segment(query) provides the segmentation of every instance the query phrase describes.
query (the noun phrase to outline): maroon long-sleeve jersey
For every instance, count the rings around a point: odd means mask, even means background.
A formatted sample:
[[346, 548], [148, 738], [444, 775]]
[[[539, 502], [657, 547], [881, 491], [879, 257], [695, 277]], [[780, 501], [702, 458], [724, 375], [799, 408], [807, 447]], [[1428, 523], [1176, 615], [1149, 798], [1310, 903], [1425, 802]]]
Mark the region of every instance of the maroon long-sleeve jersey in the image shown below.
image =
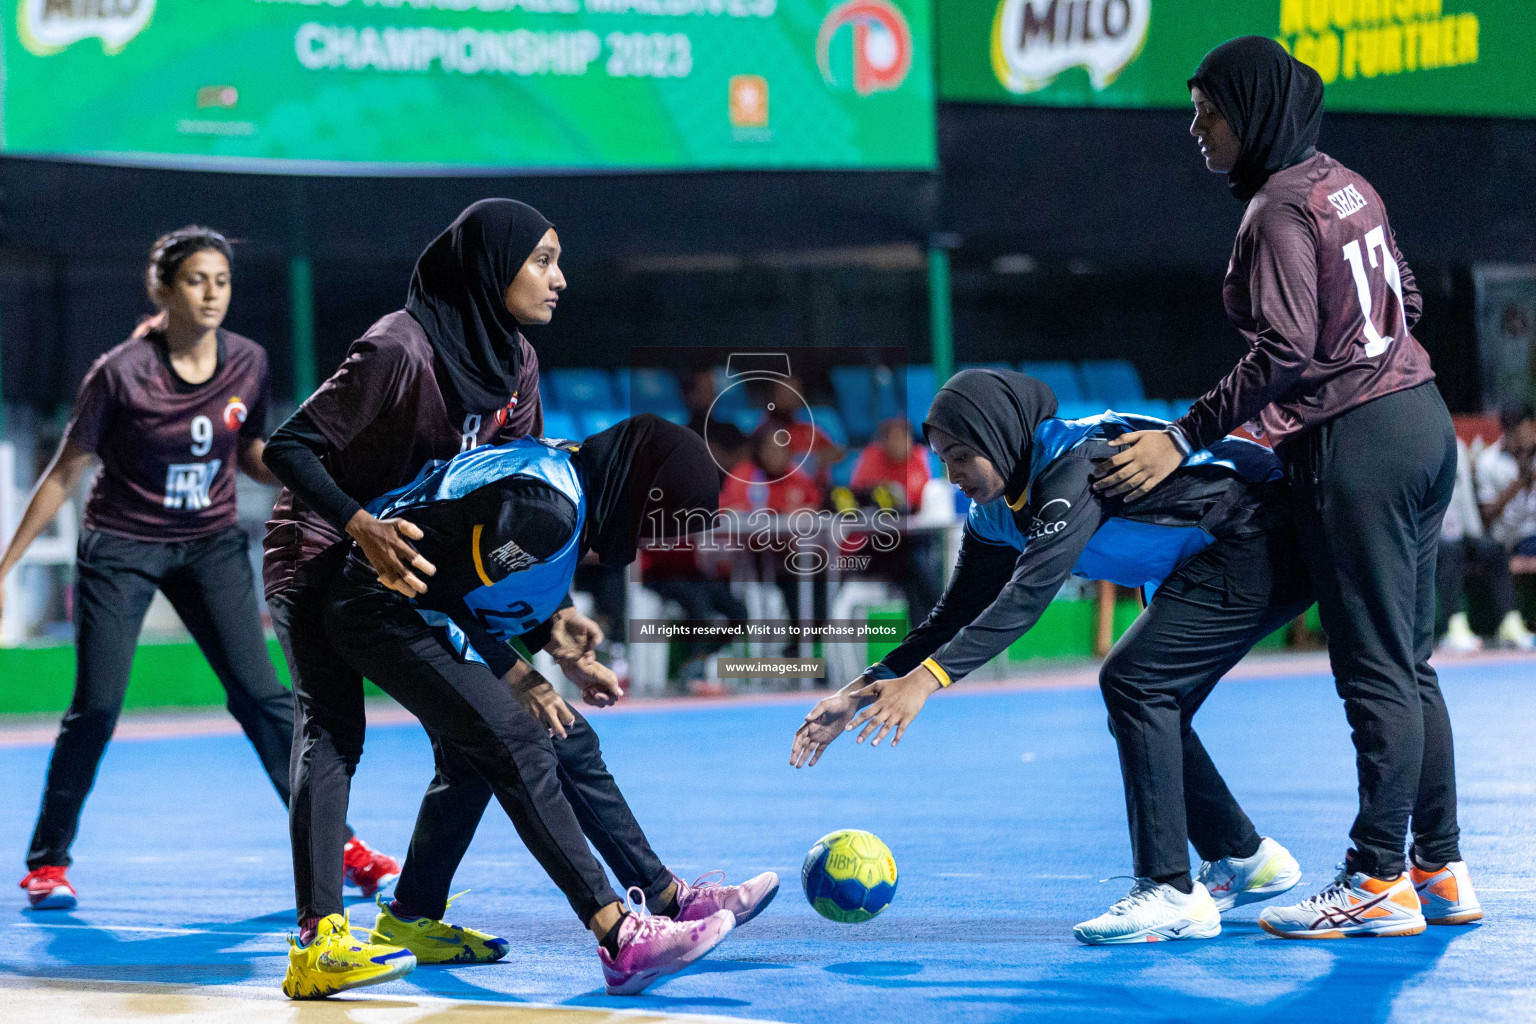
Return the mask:
[[1421, 313], [1421, 299], [1411, 271], [1398, 248], [1383, 203], [1368, 181], [1320, 152], [1309, 159], [1274, 174], [1249, 203], [1238, 233], [1222, 291], [1228, 316], [1250, 343], [1250, 352], [1174, 426], [1192, 449], [1203, 448], [1252, 420], [1275, 445], [1369, 401], [1434, 379], [1428, 355], [1410, 333]]

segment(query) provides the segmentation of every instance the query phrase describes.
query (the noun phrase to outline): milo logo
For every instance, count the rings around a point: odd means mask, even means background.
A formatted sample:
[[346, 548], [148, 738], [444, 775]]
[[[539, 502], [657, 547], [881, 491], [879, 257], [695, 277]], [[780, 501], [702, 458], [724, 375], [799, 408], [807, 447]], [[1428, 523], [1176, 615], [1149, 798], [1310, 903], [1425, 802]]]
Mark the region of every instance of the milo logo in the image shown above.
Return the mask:
[[91, 37], [100, 37], [104, 52], [111, 54], [118, 52], [148, 25], [156, 0], [18, 0], [18, 32], [23, 45], [31, 52], [41, 56], [55, 53], [76, 42]]
[[1106, 88], [1139, 53], [1149, 29], [1151, 0], [1001, 0], [994, 18], [991, 42], [991, 59], [998, 81], [1011, 92], [1028, 93], [1048, 87], [1059, 74], [1074, 66], [1086, 67], [1094, 90]]

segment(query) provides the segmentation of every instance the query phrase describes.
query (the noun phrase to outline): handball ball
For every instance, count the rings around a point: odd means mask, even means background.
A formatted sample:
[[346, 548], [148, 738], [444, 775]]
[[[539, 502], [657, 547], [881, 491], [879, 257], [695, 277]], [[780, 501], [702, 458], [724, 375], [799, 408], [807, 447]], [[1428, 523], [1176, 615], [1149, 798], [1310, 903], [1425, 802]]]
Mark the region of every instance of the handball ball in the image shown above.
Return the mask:
[[860, 923], [875, 917], [888, 906], [894, 897], [898, 878], [896, 865], [889, 849], [879, 838], [866, 830], [844, 829], [824, 835], [808, 852], [802, 868], [802, 886], [808, 900], [816, 911], [824, 917], [840, 923]]

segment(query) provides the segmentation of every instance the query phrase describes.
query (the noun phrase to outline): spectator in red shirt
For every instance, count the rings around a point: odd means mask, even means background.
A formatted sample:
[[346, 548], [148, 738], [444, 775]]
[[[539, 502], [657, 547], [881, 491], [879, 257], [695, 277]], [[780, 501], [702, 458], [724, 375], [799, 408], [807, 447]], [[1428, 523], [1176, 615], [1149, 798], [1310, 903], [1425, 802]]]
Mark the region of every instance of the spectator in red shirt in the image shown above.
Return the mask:
[[888, 490], [895, 509], [916, 513], [920, 510], [923, 490], [931, 477], [925, 446], [913, 444], [911, 428], [905, 419], [893, 418], [881, 422], [873, 439], [861, 452], [853, 473], [851, 489], [862, 503], [885, 504], [874, 499], [876, 490], [883, 486]]
[[784, 514], [803, 509], [817, 510], [822, 504], [822, 492], [813, 479], [806, 473], [794, 440], [781, 426], [766, 420], [754, 433], [749, 456], [734, 467], [727, 478], [721, 496], [722, 507], [748, 511], [764, 509]]
[[[911, 425], [902, 417], [882, 421], [871, 441], [860, 454], [851, 483], [852, 492], [863, 504], [874, 504], [914, 514], [920, 510], [923, 491], [930, 478], [926, 446], [913, 443]], [[909, 623], [921, 622], [937, 602], [942, 591], [943, 574], [934, 533], [904, 530], [901, 547], [886, 557], [876, 553], [875, 558], [895, 558], [893, 577], [899, 580], [907, 602]]]
[[[799, 511], [820, 509], [823, 499], [822, 491], [804, 471], [792, 441], [780, 427], [766, 421], [752, 436], [750, 456], [736, 465], [726, 478], [720, 500], [720, 507], [750, 512], [768, 510], [783, 516]], [[773, 550], [760, 560], [760, 579], [777, 583], [784, 598], [790, 619], [801, 619], [800, 577], [789, 572], [781, 554]], [[824, 615], [825, 587], [816, 587], [811, 616]]]

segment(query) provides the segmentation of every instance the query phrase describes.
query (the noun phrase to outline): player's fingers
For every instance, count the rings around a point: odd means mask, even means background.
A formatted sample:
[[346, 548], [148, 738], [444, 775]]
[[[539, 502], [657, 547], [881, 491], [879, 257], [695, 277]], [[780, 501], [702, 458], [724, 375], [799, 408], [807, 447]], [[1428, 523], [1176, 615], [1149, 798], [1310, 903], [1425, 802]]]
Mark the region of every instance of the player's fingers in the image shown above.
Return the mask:
[[845, 728], [845, 731], [851, 731], [857, 728], [876, 714], [879, 709], [877, 704], [872, 704], [861, 711], [849, 723]]
[[814, 766], [819, 760], [826, 748], [826, 745], [814, 745], [811, 751], [811, 755], [808, 761], [806, 762], [807, 766]]
[[883, 723], [881, 728], [876, 735], [871, 745], [878, 746], [883, 738], [888, 734], [893, 727], [894, 723], [888, 720]]
[[1127, 451], [1100, 460], [1093, 472], [1093, 476], [1099, 480], [1119, 470], [1130, 462], [1134, 457], [1132, 453]]
[[850, 696], [857, 699], [869, 696], [879, 696], [884, 680], [874, 680], [851, 692]]
[[857, 738], [857, 742], [861, 744], [883, 724], [884, 719], [882, 715], [871, 719]]
[[547, 706], [544, 710], [545, 720], [551, 734], [554, 738], [565, 739], [566, 735], [565, 724], [562, 720], [557, 708]]
[[898, 724], [891, 742], [892, 747], [898, 745], [902, 738], [907, 727], [910, 723], [911, 719], [905, 719]]
[[420, 555], [413, 553], [409, 558], [409, 562], [411, 566], [429, 576], [434, 575], [436, 571], [435, 565]]
[[394, 520], [396, 532], [412, 540], [419, 540], [423, 538], [424, 534], [420, 527], [410, 521], [402, 519]]
[[426, 592], [426, 585], [417, 577], [412, 573], [407, 571], [402, 575], [401, 580], [408, 589], [408, 595], [413, 597]]

